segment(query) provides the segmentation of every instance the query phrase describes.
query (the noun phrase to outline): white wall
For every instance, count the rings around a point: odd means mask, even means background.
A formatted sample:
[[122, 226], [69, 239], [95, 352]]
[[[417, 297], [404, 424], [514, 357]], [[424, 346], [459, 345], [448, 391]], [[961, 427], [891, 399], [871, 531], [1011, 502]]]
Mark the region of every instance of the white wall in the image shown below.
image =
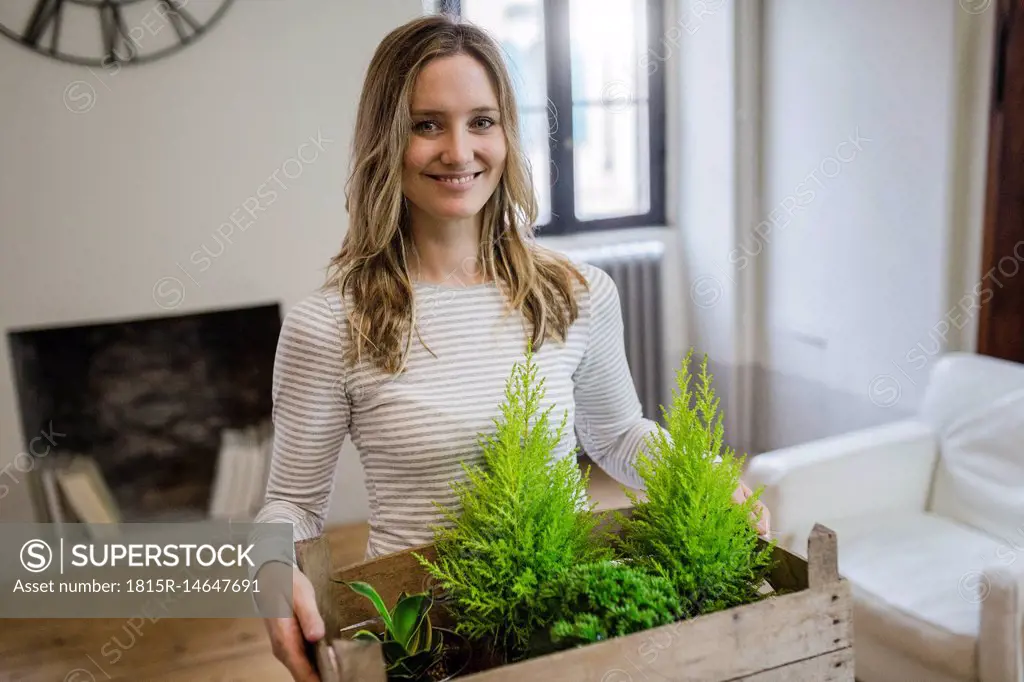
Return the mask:
[[[764, 4], [763, 215], [773, 225], [762, 228], [762, 302], [765, 322], [756, 403], [759, 446], [768, 449], [899, 417], [916, 408], [934, 359], [943, 348], [971, 347], [971, 311], [953, 308], [976, 279], [981, 206], [978, 196], [984, 180], [985, 106], [988, 100], [986, 28], [992, 17], [969, 15], [956, 0], [860, 0], [854, 3], [843, 0], [767, 0]], [[975, 37], [970, 45], [964, 42], [965, 30]]]
[[727, 258], [736, 241], [736, 194], [738, 181], [736, 164], [735, 19], [734, 3], [726, 0], [701, 3], [679, 0], [668, 4], [665, 39], [652, 50], [663, 58], [666, 77], [669, 203], [670, 219], [677, 233], [683, 286], [672, 299], [681, 308], [686, 308], [687, 346], [693, 348], [695, 362], [707, 353], [716, 391], [725, 415], [726, 438], [732, 446], [744, 449], [733, 401], [737, 396], [734, 385], [741, 370], [736, 361], [737, 340], [735, 326], [738, 292], [734, 269]]
[[[390, 29], [421, 12], [421, 0], [375, 0], [371, 2], [304, 0], [297, 2], [237, 2], [209, 35], [175, 56], [137, 68], [91, 70], [50, 60], [0, 39], [0, 207], [0, 357], [9, 358], [6, 332], [12, 328], [183, 313], [278, 300], [286, 310], [321, 283], [326, 262], [339, 246], [346, 227], [343, 188], [348, 168], [348, 149], [363, 72], [377, 43]], [[0, 470], [0, 521], [30, 518], [23, 476], [13, 464], [26, 468], [10, 367], [0, 362]], [[365, 519], [366, 499], [360, 467], [349, 442], [343, 452], [330, 520]], [[253, 221], [243, 208], [263, 206]], [[218, 257], [205, 260], [204, 247]]]

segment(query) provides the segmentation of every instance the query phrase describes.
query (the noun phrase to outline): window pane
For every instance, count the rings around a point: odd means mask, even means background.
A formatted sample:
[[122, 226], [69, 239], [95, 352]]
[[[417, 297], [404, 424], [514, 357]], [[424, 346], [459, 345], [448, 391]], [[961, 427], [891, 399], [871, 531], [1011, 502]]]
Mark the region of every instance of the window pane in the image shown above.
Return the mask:
[[545, 107], [547, 102], [546, 66], [545, 57], [543, 0], [462, 0], [461, 7], [463, 16], [488, 31], [500, 44], [504, 51], [520, 108]]
[[575, 187], [575, 215], [581, 220], [643, 214], [650, 210], [650, 199], [648, 109], [646, 103], [625, 103], [620, 106], [609, 106], [598, 103], [574, 105], [573, 119]]
[[646, 69], [642, 65], [641, 56], [647, 52], [646, 29], [646, 0], [570, 0], [572, 40], [573, 140], [575, 179], [575, 213], [578, 219], [585, 220], [642, 214], [650, 210], [649, 142]]
[[620, 101], [646, 100], [648, 96], [647, 87], [646, 64], [653, 56], [641, 57], [648, 53], [646, 0], [570, 0], [571, 56], [571, 77], [574, 103], [610, 101], [614, 104]]
[[543, 225], [550, 222], [551, 208], [551, 184], [550, 153], [548, 136], [549, 126], [546, 108], [525, 110], [522, 113], [523, 142], [525, 151], [531, 163], [533, 183], [537, 196], [539, 206], [538, 225]]

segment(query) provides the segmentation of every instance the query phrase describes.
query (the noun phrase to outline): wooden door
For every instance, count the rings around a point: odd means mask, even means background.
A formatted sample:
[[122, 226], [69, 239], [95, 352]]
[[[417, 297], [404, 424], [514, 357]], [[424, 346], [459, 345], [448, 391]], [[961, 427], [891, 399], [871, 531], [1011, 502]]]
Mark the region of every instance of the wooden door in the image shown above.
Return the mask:
[[998, 0], [997, 12], [987, 185], [981, 272], [992, 295], [981, 307], [979, 318], [978, 353], [1024, 363], [1024, 0]]

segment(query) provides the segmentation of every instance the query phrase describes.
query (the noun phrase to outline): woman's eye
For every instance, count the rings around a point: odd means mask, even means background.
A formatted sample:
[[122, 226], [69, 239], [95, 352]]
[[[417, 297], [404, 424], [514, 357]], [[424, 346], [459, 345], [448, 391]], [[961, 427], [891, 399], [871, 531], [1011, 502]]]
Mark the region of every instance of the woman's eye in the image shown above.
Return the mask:
[[475, 120], [474, 122], [474, 126], [479, 129], [484, 130], [489, 128], [496, 124], [493, 119], [483, 117]]
[[418, 132], [436, 132], [437, 128], [436, 122], [432, 121], [422, 121], [414, 124], [414, 130]]

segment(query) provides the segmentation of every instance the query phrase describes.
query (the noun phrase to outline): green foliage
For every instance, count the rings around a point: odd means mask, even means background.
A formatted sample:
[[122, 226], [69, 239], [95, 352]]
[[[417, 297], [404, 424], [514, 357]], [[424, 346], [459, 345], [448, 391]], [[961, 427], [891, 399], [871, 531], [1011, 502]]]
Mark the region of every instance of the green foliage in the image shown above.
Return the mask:
[[723, 448], [723, 428], [705, 357], [701, 366], [700, 386], [691, 394], [689, 367], [692, 349], [677, 374], [677, 387], [670, 410], [663, 410], [669, 432], [660, 431], [647, 440], [647, 453], [639, 454], [636, 468], [646, 487], [646, 502], [628, 490], [634, 509], [631, 519], [620, 518], [623, 529], [618, 545], [623, 552], [651, 574], [667, 577], [676, 589], [687, 618], [759, 600], [758, 590], [770, 571], [774, 541], [761, 548], [751, 516], [762, 489], [758, 489], [741, 505], [732, 500], [741, 478], [742, 462], [729, 448]]
[[585, 644], [652, 628], [675, 621], [682, 615], [681, 604], [671, 582], [664, 577], [649, 575], [640, 570], [620, 562], [602, 561], [575, 566], [567, 570], [543, 590], [542, 597], [548, 601], [556, 620], [550, 631], [551, 641], [563, 648]]
[[457, 632], [474, 641], [486, 641], [495, 653], [506, 661], [525, 657], [530, 652], [530, 641], [537, 632], [546, 632], [553, 618], [538, 600], [539, 590], [570, 566], [611, 557], [611, 550], [593, 535], [598, 519], [587, 494], [588, 471], [581, 476], [575, 456], [553, 462], [553, 452], [566, 426], [566, 414], [554, 432], [549, 426], [550, 406], [541, 412], [544, 379], [539, 379], [531, 344], [527, 347], [525, 363], [516, 363], [507, 382], [500, 417], [495, 420], [496, 434], [480, 436], [483, 458], [483, 466], [462, 465], [468, 480], [451, 484], [459, 502], [452, 510], [439, 505], [449, 523], [435, 528], [436, 563], [417, 555], [417, 559], [449, 594], [446, 606], [453, 614]]
[[387, 609], [382, 599], [372, 586], [365, 582], [353, 581], [346, 583], [354, 592], [367, 598], [375, 607], [385, 627], [383, 634], [374, 633], [364, 629], [355, 633], [352, 639], [362, 639], [380, 642], [385, 660], [388, 680], [420, 680], [425, 678], [428, 670], [441, 660], [442, 650], [442, 640], [434, 631], [428, 614], [433, 604], [433, 596], [428, 592], [410, 595], [402, 591], [392, 611]]

